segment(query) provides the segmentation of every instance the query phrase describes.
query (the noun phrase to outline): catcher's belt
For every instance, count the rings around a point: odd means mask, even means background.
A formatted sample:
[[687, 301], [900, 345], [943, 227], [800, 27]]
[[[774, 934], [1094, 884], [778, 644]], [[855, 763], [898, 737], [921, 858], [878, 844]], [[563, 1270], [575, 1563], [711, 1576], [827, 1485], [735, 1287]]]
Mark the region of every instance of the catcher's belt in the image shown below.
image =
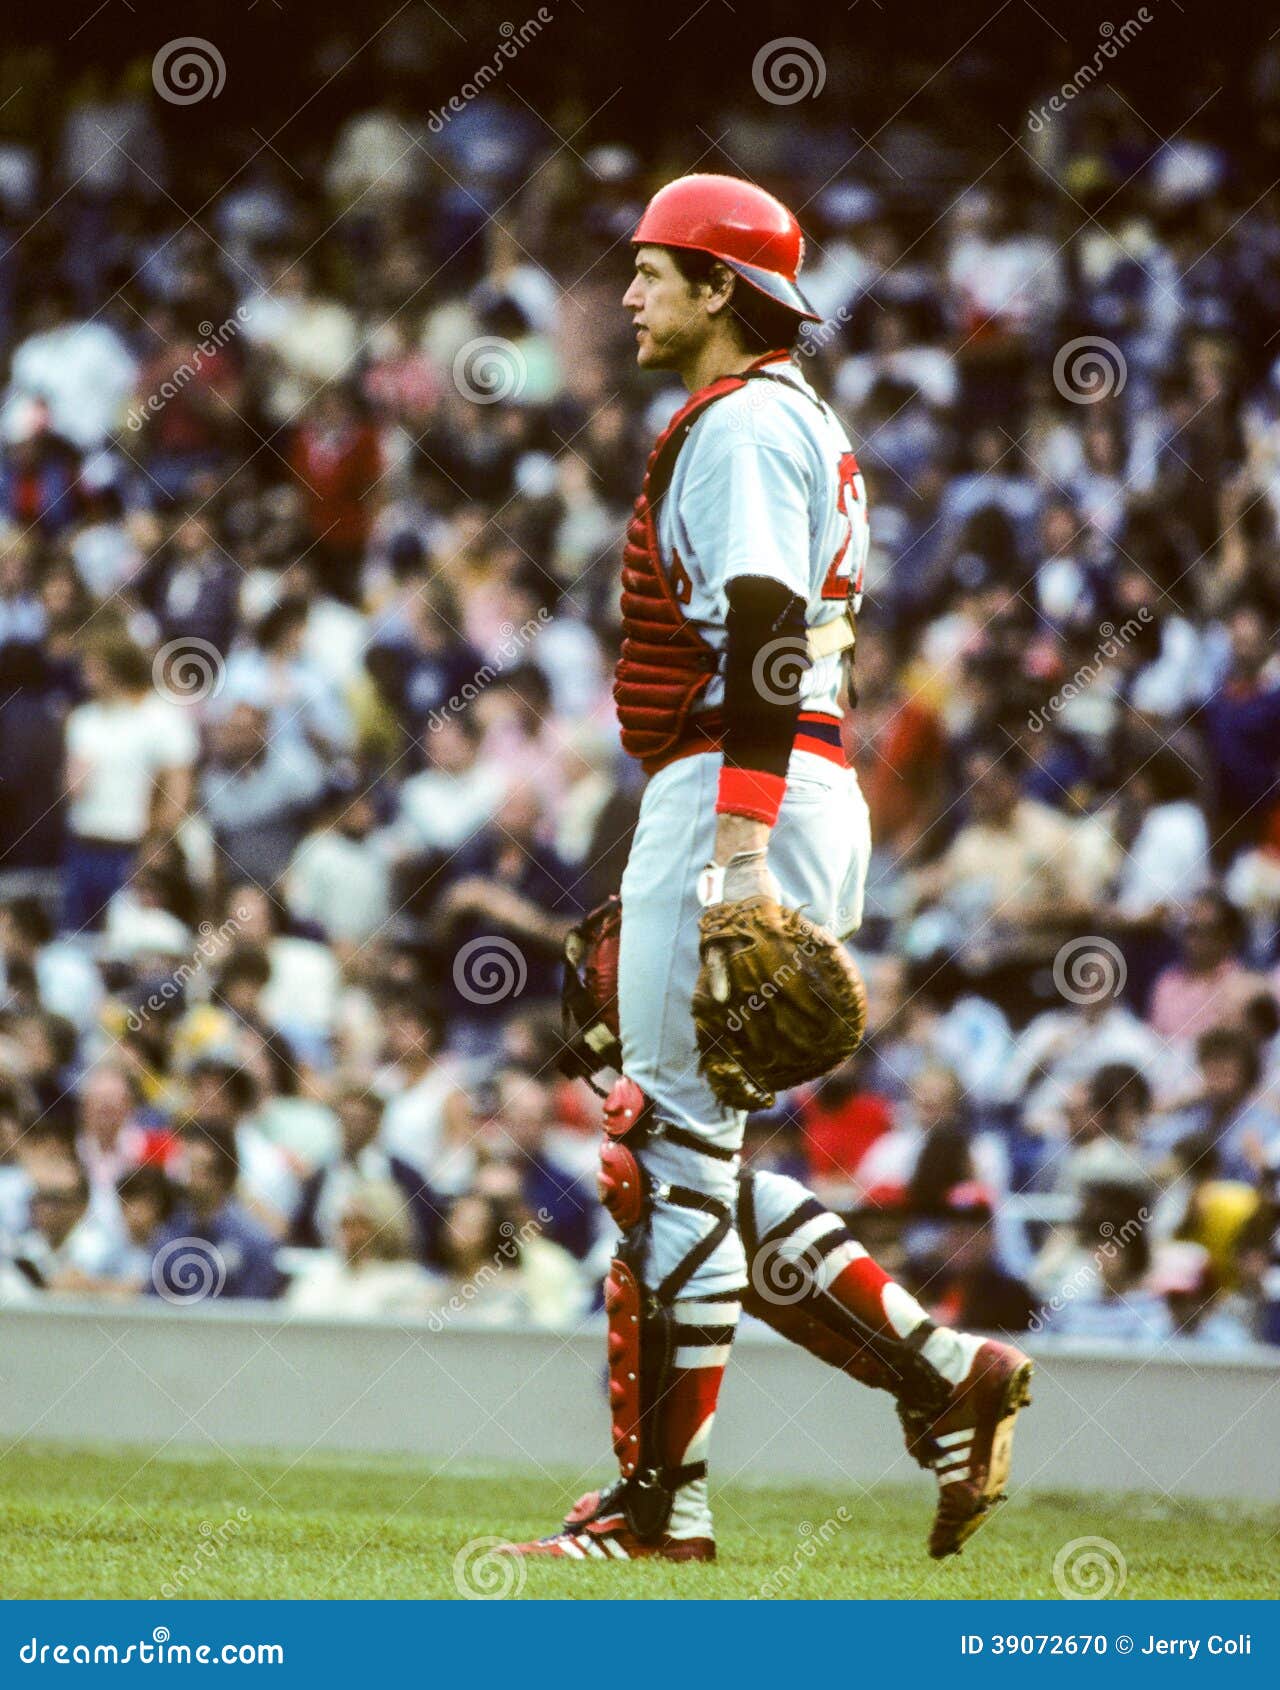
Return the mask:
[[[679, 742], [664, 755], [645, 761], [645, 772], [651, 776], [669, 764], [689, 756], [721, 749], [724, 727], [723, 714], [718, 710], [707, 710], [692, 716], [686, 724]], [[824, 712], [802, 711], [798, 719], [792, 748], [819, 756], [842, 767], [849, 765], [843, 748], [840, 719]]]

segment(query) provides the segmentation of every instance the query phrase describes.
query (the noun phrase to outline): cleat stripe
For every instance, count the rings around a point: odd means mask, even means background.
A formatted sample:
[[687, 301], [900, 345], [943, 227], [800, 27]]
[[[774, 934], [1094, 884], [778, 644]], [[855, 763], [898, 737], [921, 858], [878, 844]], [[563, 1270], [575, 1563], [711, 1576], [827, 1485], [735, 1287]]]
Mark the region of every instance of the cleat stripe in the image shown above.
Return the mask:
[[948, 1433], [940, 1434], [935, 1437], [936, 1442], [945, 1447], [956, 1445], [971, 1441], [975, 1434], [975, 1429], [971, 1427]]

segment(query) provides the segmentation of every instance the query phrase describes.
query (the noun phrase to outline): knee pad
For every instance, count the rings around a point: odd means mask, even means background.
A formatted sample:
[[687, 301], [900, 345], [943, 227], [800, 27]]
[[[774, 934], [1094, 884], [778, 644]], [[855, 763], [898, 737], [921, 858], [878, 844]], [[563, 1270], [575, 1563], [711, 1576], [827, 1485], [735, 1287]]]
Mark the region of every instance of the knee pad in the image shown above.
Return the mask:
[[649, 1099], [634, 1081], [622, 1076], [610, 1090], [605, 1100], [603, 1125], [605, 1136], [601, 1145], [598, 1191], [601, 1202], [624, 1234], [630, 1234], [644, 1222], [650, 1209], [648, 1180], [636, 1154], [647, 1134], [650, 1115]]

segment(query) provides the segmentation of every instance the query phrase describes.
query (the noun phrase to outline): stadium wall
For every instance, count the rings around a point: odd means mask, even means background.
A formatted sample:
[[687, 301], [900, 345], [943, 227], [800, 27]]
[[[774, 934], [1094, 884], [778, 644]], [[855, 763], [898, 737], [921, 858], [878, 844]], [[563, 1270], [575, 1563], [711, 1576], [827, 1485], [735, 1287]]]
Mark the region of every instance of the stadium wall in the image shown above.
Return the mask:
[[[283, 1315], [274, 1305], [203, 1306], [198, 1310], [77, 1303], [0, 1309], [0, 1434], [8, 1440], [272, 1450], [416, 1455], [452, 1468], [533, 1465], [598, 1477], [608, 1466], [600, 1335], [588, 1329], [569, 1335], [470, 1327], [459, 1317], [442, 1330], [385, 1321], [350, 1323]], [[1280, 1357], [1263, 1347], [1222, 1359], [1197, 1351], [1110, 1352], [1041, 1340], [1031, 1348], [1041, 1363], [1033, 1408], [1020, 1427], [1018, 1488], [1162, 1492], [1175, 1497], [1280, 1501]], [[717, 1471], [721, 1479], [868, 1485], [884, 1480], [930, 1482], [906, 1458], [887, 1399], [859, 1388], [757, 1328], [739, 1337], [717, 1426]]]

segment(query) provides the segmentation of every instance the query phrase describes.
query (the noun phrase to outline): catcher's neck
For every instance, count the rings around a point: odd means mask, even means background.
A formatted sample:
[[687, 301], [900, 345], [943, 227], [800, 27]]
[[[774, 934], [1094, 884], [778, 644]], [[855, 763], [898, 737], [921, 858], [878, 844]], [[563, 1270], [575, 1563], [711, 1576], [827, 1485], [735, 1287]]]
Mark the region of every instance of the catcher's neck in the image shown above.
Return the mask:
[[680, 370], [680, 376], [689, 392], [696, 393], [723, 377], [741, 374], [755, 362], [760, 354], [747, 351], [738, 342], [736, 334], [727, 322], [716, 320], [713, 330]]

